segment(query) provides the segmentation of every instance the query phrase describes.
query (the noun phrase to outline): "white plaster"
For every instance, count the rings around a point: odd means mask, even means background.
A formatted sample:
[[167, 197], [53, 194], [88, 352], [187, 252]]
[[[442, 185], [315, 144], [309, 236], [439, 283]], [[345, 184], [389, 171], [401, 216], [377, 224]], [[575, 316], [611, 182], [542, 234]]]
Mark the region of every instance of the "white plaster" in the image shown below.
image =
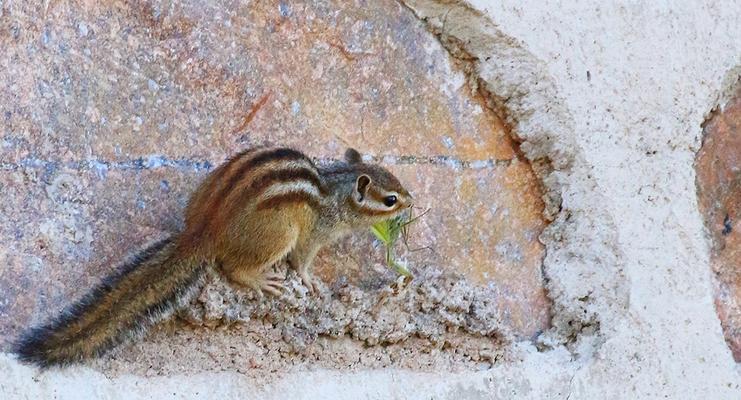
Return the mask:
[[[556, 312], [566, 312], [583, 292], [594, 298], [584, 308], [594, 310], [601, 328], [592, 339], [587, 334], [575, 348], [586, 359], [572, 381], [570, 398], [741, 398], [739, 371], [723, 339], [714, 305], [707, 243], [696, 202], [694, 156], [699, 147], [702, 121], [728, 89], [729, 76], [741, 62], [741, 6], [724, 2], [595, 2], [591, 4], [548, 1], [472, 1], [494, 24], [477, 32], [492, 37], [512, 37], [544, 70], [532, 68], [554, 84], [563, 110], [548, 114], [535, 96], [513, 94], [517, 134], [535, 143], [525, 150], [536, 151], [544, 131], [557, 137], [547, 150], [558, 149], [573, 163], [556, 176], [566, 210], [573, 216], [571, 226], [557, 222], [553, 227], [569, 232], [569, 244], [550, 242], [546, 272], [555, 280], [552, 294], [558, 298]], [[502, 77], [504, 56], [495, 57], [478, 65], [480, 76], [495, 87], [497, 95], [514, 87]], [[454, 26], [466, 22], [447, 12], [444, 30], [463, 39], [487, 41], [468, 35], [466, 28]], [[518, 85], [526, 93], [538, 92], [543, 82], [523, 76]], [[434, 15], [436, 5], [422, 1], [411, 6]], [[469, 51], [501, 51], [494, 42]]]
[[515, 351], [523, 355], [520, 360], [485, 371], [457, 373], [428, 373], [394, 369], [371, 371], [335, 371], [325, 370], [276, 373], [270, 383], [258, 385], [243, 375], [231, 372], [149, 377], [126, 375], [111, 379], [86, 367], [74, 367], [40, 373], [34, 368], [19, 364], [8, 355], [0, 354], [0, 397], [4, 399], [56, 399], [60, 400], [97, 399], [196, 399], [201, 398], [282, 400], [287, 399], [305, 400], [312, 399], [354, 400], [363, 399], [405, 399], [409, 398], [450, 400], [469, 399], [508, 399], [514, 397], [527, 399], [561, 398], [568, 387], [568, 376], [573, 373], [568, 353], [564, 350], [555, 351], [546, 356], [538, 353], [530, 345], [521, 345]]

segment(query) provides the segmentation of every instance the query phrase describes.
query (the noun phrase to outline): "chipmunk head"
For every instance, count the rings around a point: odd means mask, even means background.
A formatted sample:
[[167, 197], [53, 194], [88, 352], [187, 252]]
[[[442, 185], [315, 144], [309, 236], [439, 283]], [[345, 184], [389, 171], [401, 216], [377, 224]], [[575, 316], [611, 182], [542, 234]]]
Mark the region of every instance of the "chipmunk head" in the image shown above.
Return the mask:
[[346, 200], [350, 206], [353, 225], [371, 225], [380, 221], [395, 217], [411, 207], [413, 199], [409, 192], [405, 189], [394, 175], [383, 167], [377, 165], [364, 163], [360, 154], [356, 150], [349, 148], [345, 153], [345, 159], [347, 175], [346, 180], [353, 185], [344, 186], [350, 190]]

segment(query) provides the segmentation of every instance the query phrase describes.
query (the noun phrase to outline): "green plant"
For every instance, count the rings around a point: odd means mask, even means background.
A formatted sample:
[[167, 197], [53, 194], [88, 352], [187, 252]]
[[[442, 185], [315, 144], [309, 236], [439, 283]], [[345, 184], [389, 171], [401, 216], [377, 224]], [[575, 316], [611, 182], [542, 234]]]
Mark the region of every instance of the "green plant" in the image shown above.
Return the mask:
[[375, 224], [370, 228], [375, 237], [384, 244], [386, 254], [385, 256], [387, 266], [399, 274], [409, 278], [413, 277], [411, 273], [405, 265], [396, 261], [394, 255], [394, 248], [397, 241], [401, 237], [408, 249], [408, 227], [429, 211], [429, 209], [414, 218], [412, 210], [394, 218], [383, 221]]

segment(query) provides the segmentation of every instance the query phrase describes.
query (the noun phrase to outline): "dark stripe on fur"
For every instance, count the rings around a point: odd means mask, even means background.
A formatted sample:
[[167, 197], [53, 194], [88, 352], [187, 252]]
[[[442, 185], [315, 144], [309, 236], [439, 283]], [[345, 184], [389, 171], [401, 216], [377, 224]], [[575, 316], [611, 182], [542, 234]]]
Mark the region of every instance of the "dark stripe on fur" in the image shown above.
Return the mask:
[[117, 327], [116, 334], [106, 337], [105, 341], [99, 344], [86, 355], [80, 354], [73, 358], [50, 360], [50, 365], [57, 364], [65, 364], [82, 361], [88, 357], [99, 357], [111, 350], [129, 341], [134, 340], [144, 335], [151, 327], [169, 317], [182, 305], [190, 301], [190, 296], [193, 286], [200, 285], [201, 279], [205, 274], [205, 264], [200, 264], [187, 279], [181, 281], [161, 297], [159, 302], [148, 305], [144, 310], [137, 310], [135, 318], [125, 323], [120, 320], [122, 326]]
[[260, 210], [275, 208], [281, 205], [289, 203], [297, 203], [304, 202], [310, 205], [313, 209], [318, 210], [321, 206], [319, 200], [310, 194], [302, 191], [294, 191], [274, 196], [264, 200], [259, 203], [255, 209]]
[[[245, 156], [252, 153], [256, 150], [260, 149], [260, 147], [251, 148], [245, 149], [233, 156], [228, 159], [223, 165], [218, 168], [209, 176], [205, 179], [209, 180], [211, 185], [217, 184], [221, 182], [226, 174], [233, 166], [237, 161], [241, 159]], [[215, 197], [216, 191], [206, 191], [209, 201], [214, 198], [218, 199], [220, 197]], [[222, 194], [224, 189], [223, 189], [217, 193]]]
[[347, 202], [352, 209], [360, 214], [376, 216], [382, 215], [389, 214], [393, 213], [394, 209], [382, 210], [376, 210], [368, 208], [363, 207], [355, 202], [351, 198], [347, 198]]
[[175, 286], [164, 296], [162, 301], [148, 306], [145, 310], [137, 313], [138, 317], [119, 330], [119, 335], [108, 338], [95, 352], [94, 357], [98, 357], [113, 349], [129, 340], [134, 340], [145, 334], [148, 329], [170, 316], [174, 312], [183, 305], [187, 304], [196, 293], [190, 293], [193, 287], [201, 285], [206, 272], [206, 264], [200, 264], [193, 272], [188, 279]]
[[229, 179], [227, 184], [223, 187], [216, 198], [217, 201], [226, 198], [236, 185], [240, 181], [244, 178], [244, 176], [248, 171], [268, 162], [278, 160], [307, 160], [312, 166], [313, 164], [302, 152], [287, 148], [281, 148], [259, 154], [245, 162], [241, 165]]
[[[191, 239], [198, 238], [208, 226], [210, 216], [220, 200], [220, 196], [225, 189], [218, 190], [220, 182], [222, 182], [226, 174], [232, 169], [234, 164], [239, 160], [255, 151], [264, 147], [254, 147], [245, 149], [233, 156], [206, 177], [203, 184], [210, 185], [206, 188], [199, 188], [197, 194], [198, 198], [192, 198], [189, 202], [201, 205], [208, 204], [207, 214], [197, 216], [194, 221], [187, 221], [190, 223], [195, 224], [196, 228], [187, 232], [188, 237], [182, 239]], [[190, 244], [191, 240], [183, 240], [180, 242]], [[186, 250], [181, 248], [180, 252]]]
[[241, 164], [229, 177], [227, 183], [221, 187], [216, 196], [212, 197], [213, 201], [210, 201], [202, 222], [191, 236], [196, 237], [200, 236], [208, 227], [210, 222], [217, 220], [216, 216], [225, 200], [231, 192], [245, 176], [249, 171], [269, 162], [279, 160], [306, 160], [313, 168], [313, 162], [301, 152], [288, 148], [278, 148], [258, 154]]
[[[253, 181], [248, 189], [243, 191], [240, 195], [240, 199], [252, 196], [257, 196], [269, 187], [276, 183], [284, 183], [298, 181], [302, 180], [310, 182], [323, 195], [327, 195], [328, 191], [326, 187], [320, 179], [316, 171], [306, 168], [300, 168], [296, 169], [288, 169], [271, 171], [257, 178]], [[241, 203], [239, 200], [237, 203]]]
[[[21, 336], [14, 346], [14, 351], [22, 361], [34, 363], [42, 367], [67, 364], [103, 354], [115, 346], [143, 332], [155, 322], [166, 316], [162, 314], [175, 306], [178, 301], [186, 300], [172, 297], [185, 295], [200, 278], [193, 280], [193, 276], [200, 277], [203, 273], [204, 265], [189, 265], [184, 261], [173, 261], [169, 254], [174, 248], [168, 246], [173, 240], [168, 238], [152, 245], [131, 259], [80, 300], [69, 307], [58, 317], [46, 325], [32, 329]], [[174, 277], [167, 275], [173, 262], [182, 273], [192, 268], [186, 277], [170, 284], [171, 290], [156, 297], [154, 304], [148, 304], [147, 309], [140, 312], [139, 307], [127, 310], [137, 313], [134, 323], [125, 324], [121, 313], [137, 301], [136, 295], [143, 289], [150, 289], [161, 280]], [[148, 274], [134, 278], [139, 268], [144, 266], [158, 271], [155, 281], [147, 282], [150, 286], [141, 288], [142, 279], [148, 279], [152, 275]], [[93, 343], [92, 338], [96, 335], [105, 333], [109, 328], [114, 332], [99, 343]], [[130, 279], [136, 279], [127, 291], [121, 292], [118, 288]], [[112, 300], [105, 309], [100, 309], [107, 300]], [[79, 325], [77, 330], [69, 331], [74, 325]], [[163, 260], [155, 260], [154, 256], [161, 256]], [[154, 259], [156, 264], [147, 264]], [[112, 295], [121, 297], [111, 299]]]
[[[166, 247], [172, 243], [168, 238], [168, 242], [156, 252], [151, 252], [148, 257], [141, 259], [137, 259], [138, 263], [132, 268], [126, 271], [125, 275], [119, 276], [117, 281], [113, 284], [108, 285], [109, 288], [105, 295], [97, 298], [96, 303], [88, 308], [85, 313], [88, 318], [94, 316], [94, 321], [90, 322], [76, 334], [79, 336], [85, 336], [94, 332], [110, 324], [110, 318], [103, 318], [99, 315], [95, 315], [96, 311], [100, 311], [102, 306], [101, 301], [112, 296], [116, 296], [114, 304], [109, 305], [109, 308], [104, 310], [109, 315], [118, 315], [130, 305], [133, 301], [142, 296], [143, 286], [139, 285], [137, 290], [131, 290], [120, 293], [115, 293], [128, 283], [143, 283], [152, 284], [161, 280], [163, 276], [171, 276], [169, 275], [163, 275], [162, 264], [169, 262], [169, 254], [173, 251]], [[85, 322], [81, 314], [76, 322]]]
[[130, 273], [141, 264], [147, 261], [164, 248], [172, 239], [167, 238], [152, 245], [133, 257], [111, 274], [103, 279], [101, 283], [77, 302], [67, 307], [60, 316], [54, 319], [48, 324], [33, 328], [22, 334], [15, 344], [13, 352], [17, 354], [21, 361], [34, 363], [42, 367], [50, 366], [45, 354], [46, 346], [49, 340], [53, 339], [53, 335], [61, 329], [69, 325], [88, 312], [91, 308], [97, 304], [98, 300], [110, 293], [113, 288], [120, 282], [122, 278]]
[[249, 148], [245, 149], [233, 156], [228, 159], [224, 164], [224, 168], [220, 171], [215, 173], [213, 177], [215, 182], [219, 182], [223, 176], [229, 169], [233, 164], [247, 155], [254, 152], [256, 150], [260, 147], [256, 147], [254, 148]]

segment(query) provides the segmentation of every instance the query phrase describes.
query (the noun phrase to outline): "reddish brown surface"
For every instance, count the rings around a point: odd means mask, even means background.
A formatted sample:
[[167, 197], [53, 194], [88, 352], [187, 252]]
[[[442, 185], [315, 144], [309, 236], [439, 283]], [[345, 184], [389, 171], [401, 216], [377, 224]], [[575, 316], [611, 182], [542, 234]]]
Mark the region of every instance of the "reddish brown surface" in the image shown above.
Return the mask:
[[[541, 195], [529, 165], [518, 161], [502, 122], [469, 92], [463, 73], [451, 64], [447, 52], [409, 11], [390, 0], [355, 5], [340, 1], [302, 4], [276, 1], [228, 2], [179, 1], [134, 7], [135, 2], [89, 1], [24, 1], [3, 3], [0, 25], [0, 232], [0, 344], [4, 347], [25, 326], [46, 320], [112, 270], [124, 255], [178, 227], [182, 208], [198, 181], [215, 165], [249, 144], [266, 141], [289, 144], [319, 158], [339, 157], [347, 145], [379, 157], [405, 181], [421, 205], [432, 209], [413, 231], [412, 246], [430, 246], [433, 250], [407, 254], [412, 268], [460, 273], [476, 285], [487, 286], [513, 332], [527, 338], [548, 327], [548, 306], [540, 270], [544, 250], [537, 238], [543, 228]], [[344, 279], [370, 292], [390, 283], [395, 276], [381, 265], [382, 254], [365, 232], [321, 252], [316, 268], [327, 283]]]
[[741, 361], [741, 87], [733, 99], [719, 112], [712, 117], [705, 127], [703, 146], [697, 157], [697, 173], [699, 200], [700, 207], [705, 217], [706, 226], [712, 239], [711, 264], [716, 277], [716, 305], [726, 339], [737, 361]]

